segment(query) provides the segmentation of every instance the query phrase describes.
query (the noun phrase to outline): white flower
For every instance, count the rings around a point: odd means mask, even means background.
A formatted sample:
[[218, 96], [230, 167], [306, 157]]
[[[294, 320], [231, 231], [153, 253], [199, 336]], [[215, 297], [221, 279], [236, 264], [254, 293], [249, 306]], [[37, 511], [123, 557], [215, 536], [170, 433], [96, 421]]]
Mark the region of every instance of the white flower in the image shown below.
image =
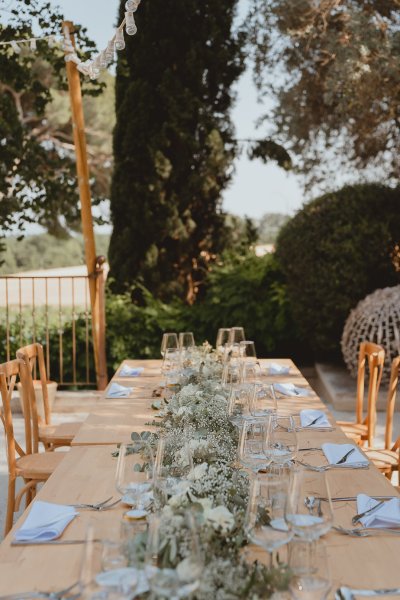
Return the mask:
[[201, 499], [197, 499], [196, 501], [202, 505], [204, 512], [208, 511], [212, 509], [212, 500], [208, 498], [203, 498]]
[[190, 473], [188, 478], [193, 481], [196, 481], [200, 479], [207, 473], [208, 469], [208, 465], [207, 463], [203, 463], [201, 464], [196, 466]]
[[168, 501], [168, 505], [173, 509], [178, 509], [187, 504], [187, 496], [185, 491], [184, 493], [176, 494], [170, 497]]
[[233, 528], [235, 524], [235, 520], [233, 515], [226, 507], [222, 506], [217, 506], [216, 508], [205, 510], [204, 514], [205, 520], [210, 522], [213, 525], [214, 529], [220, 529], [224, 532], [228, 532]]
[[180, 581], [185, 582], [189, 582], [191, 581], [201, 574], [202, 569], [201, 565], [194, 562], [192, 558], [188, 557], [184, 559], [177, 565], [176, 570]]

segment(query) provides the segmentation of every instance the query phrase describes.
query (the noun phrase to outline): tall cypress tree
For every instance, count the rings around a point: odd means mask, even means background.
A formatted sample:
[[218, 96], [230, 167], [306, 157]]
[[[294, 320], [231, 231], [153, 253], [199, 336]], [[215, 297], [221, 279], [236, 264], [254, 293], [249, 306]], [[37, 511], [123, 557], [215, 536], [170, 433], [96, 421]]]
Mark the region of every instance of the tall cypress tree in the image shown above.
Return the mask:
[[[192, 302], [205, 270], [222, 247], [224, 238], [224, 216], [221, 209], [221, 193], [231, 179], [233, 161], [236, 151], [230, 114], [234, 96], [232, 86], [244, 69], [243, 35], [234, 31], [234, 21], [238, 0], [145, 0], [135, 15], [139, 33], [132, 38], [126, 37], [126, 49], [118, 54], [116, 100], [117, 122], [114, 135], [115, 164], [111, 197], [111, 211], [113, 226], [109, 254], [114, 290], [118, 291], [135, 282], [142, 283], [160, 298], [167, 299], [176, 294]], [[125, 0], [121, 1], [119, 17], [123, 16]]]

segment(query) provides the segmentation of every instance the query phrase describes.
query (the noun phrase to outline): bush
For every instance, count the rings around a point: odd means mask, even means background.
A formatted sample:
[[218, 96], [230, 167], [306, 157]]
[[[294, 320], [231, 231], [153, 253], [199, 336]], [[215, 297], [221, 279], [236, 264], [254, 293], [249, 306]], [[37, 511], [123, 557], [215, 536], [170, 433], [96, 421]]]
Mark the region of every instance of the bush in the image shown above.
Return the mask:
[[287, 355], [302, 359], [306, 357], [304, 345], [300, 346], [290, 317], [284, 277], [272, 255], [258, 258], [251, 255], [230, 260], [225, 264], [216, 267], [208, 274], [204, 296], [193, 306], [189, 306], [178, 300], [168, 306], [155, 299], [147, 290], [140, 289], [140, 306], [132, 302], [132, 295], [136, 297], [137, 288], [123, 295], [107, 295], [107, 342], [108, 364], [112, 371], [125, 357], [160, 358], [160, 342], [163, 331], [193, 331], [198, 344], [208, 341], [214, 345], [218, 328], [239, 325], [244, 327], [247, 338], [255, 341], [259, 356], [278, 355]]
[[298, 339], [290, 314], [285, 279], [273, 255], [267, 255], [261, 258], [249, 255], [213, 269], [208, 276], [206, 292], [203, 300], [187, 310], [188, 314], [186, 321], [191, 323], [191, 328], [199, 339], [207, 339], [214, 345], [218, 327], [244, 326], [247, 338], [255, 341], [258, 356], [283, 355], [305, 358], [304, 348], [299, 347]]
[[278, 236], [276, 254], [286, 276], [290, 303], [294, 320], [303, 339], [307, 339], [318, 358], [338, 358], [340, 354], [340, 339], [345, 321], [351, 309], [367, 294], [378, 288], [399, 284], [400, 275], [400, 188], [393, 189], [377, 184], [366, 184], [346, 187], [334, 193], [327, 194], [309, 203], [285, 225]]

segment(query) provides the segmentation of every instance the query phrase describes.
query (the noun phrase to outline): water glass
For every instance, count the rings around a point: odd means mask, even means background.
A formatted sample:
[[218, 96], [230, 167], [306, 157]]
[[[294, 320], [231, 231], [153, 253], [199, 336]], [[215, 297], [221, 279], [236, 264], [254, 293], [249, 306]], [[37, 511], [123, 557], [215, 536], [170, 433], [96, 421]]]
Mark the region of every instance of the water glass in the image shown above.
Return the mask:
[[258, 383], [254, 383], [254, 392], [251, 397], [250, 413], [257, 418], [262, 417], [266, 417], [277, 413], [277, 401], [273, 386], [268, 384]]
[[265, 454], [273, 463], [284, 464], [293, 460], [297, 454], [298, 444], [294, 420], [292, 416], [284, 416], [273, 414], [269, 417], [265, 441]]
[[161, 354], [164, 358], [167, 347], [168, 348], [175, 348], [176, 350], [179, 348], [178, 337], [176, 333], [164, 333], [162, 338], [161, 347]]
[[123, 496], [123, 500], [135, 507], [137, 510], [146, 511], [146, 509], [151, 502], [154, 477], [154, 464], [153, 451], [149, 443], [141, 439], [138, 434], [138, 439], [129, 444], [121, 444], [119, 451], [115, 478], [116, 488]]
[[252, 416], [250, 410], [250, 405], [251, 389], [247, 387], [239, 385], [231, 385], [228, 401], [228, 417], [232, 424], [240, 428], [244, 421], [252, 419]]
[[187, 597], [195, 591], [199, 586], [204, 563], [194, 519], [190, 512], [184, 512], [182, 528], [185, 532], [185, 553], [184, 557], [179, 554], [179, 544], [177, 553], [165, 552], [165, 536], [167, 532], [163, 532], [160, 517], [156, 514], [151, 517], [149, 527], [146, 554], [145, 572], [152, 593], [158, 597], [167, 598], [171, 600]]
[[262, 419], [258, 419], [253, 421], [245, 421], [241, 430], [238, 451], [238, 459], [243, 466], [256, 472], [267, 467], [269, 462], [264, 452], [264, 440], [266, 433], [266, 421]]
[[289, 568], [293, 575], [290, 581], [289, 587], [292, 597], [296, 600], [324, 600], [327, 598], [331, 588], [331, 580], [327, 554], [326, 545], [321, 541], [307, 541], [300, 539], [295, 539], [289, 544], [288, 555]]
[[270, 553], [270, 563], [272, 567], [273, 551], [286, 544], [293, 538], [293, 534], [290, 522], [287, 521], [287, 514], [289, 479], [270, 473], [256, 476], [251, 485], [248, 507], [246, 512], [244, 528], [249, 541], [263, 548]]
[[101, 563], [102, 571], [105, 571], [123, 568], [127, 566], [127, 558], [124, 552], [124, 545], [119, 541], [107, 540], [103, 540], [102, 545], [102, 558]]
[[[333, 522], [333, 512], [329, 487], [326, 472], [311, 472], [302, 468], [298, 468], [293, 471], [292, 483], [290, 491], [289, 505], [290, 509], [288, 517], [292, 525], [293, 530], [297, 536], [309, 541], [316, 540], [331, 529]], [[323, 501], [318, 500], [322, 497], [327, 499]]]
[[176, 348], [166, 348], [164, 354], [163, 362], [162, 363], [161, 371], [165, 376], [168, 373], [174, 373], [178, 379], [181, 366], [181, 356], [179, 350]]
[[193, 468], [193, 461], [188, 442], [185, 437], [179, 445], [176, 439], [168, 436], [159, 437], [155, 461], [155, 490], [158, 504], [162, 505], [166, 503], [169, 497], [178, 494], [183, 493], [191, 486], [188, 477]]

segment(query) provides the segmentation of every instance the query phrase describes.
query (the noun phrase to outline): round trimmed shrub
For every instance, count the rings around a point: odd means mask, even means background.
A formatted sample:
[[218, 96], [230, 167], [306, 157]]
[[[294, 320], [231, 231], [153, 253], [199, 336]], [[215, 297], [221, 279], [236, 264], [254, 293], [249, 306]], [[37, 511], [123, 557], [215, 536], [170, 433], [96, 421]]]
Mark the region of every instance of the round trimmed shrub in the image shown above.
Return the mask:
[[317, 358], [340, 358], [340, 339], [347, 316], [358, 301], [376, 289], [400, 284], [400, 186], [394, 189], [377, 184], [363, 185], [347, 186], [336, 192], [327, 194], [305, 205], [282, 229], [277, 240], [276, 255], [286, 276], [288, 293], [293, 317], [302, 338], [309, 343]]

